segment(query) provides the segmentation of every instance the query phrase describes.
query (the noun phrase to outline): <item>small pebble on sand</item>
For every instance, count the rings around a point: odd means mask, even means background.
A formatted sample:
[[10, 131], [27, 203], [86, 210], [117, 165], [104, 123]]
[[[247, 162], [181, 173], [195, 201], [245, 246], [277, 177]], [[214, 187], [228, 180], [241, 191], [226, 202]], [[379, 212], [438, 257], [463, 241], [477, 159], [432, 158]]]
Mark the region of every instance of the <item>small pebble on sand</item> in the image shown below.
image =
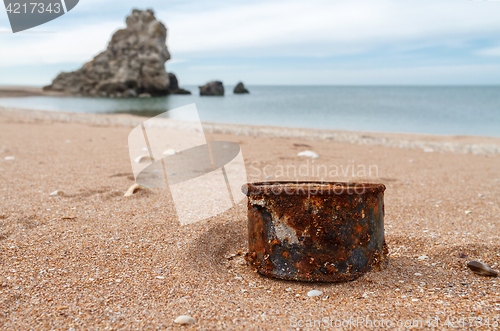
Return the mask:
[[183, 325], [192, 324], [196, 323], [196, 320], [192, 317], [188, 315], [182, 315], [178, 317], [174, 320], [174, 323]]
[[316, 290], [312, 290], [310, 291], [306, 294], [310, 297], [316, 297], [321, 295], [323, 293], [320, 291]]
[[421, 256], [420, 257], [419, 255], [418, 260], [422, 261], [428, 259], [428, 256], [424, 255]]
[[13, 156], [8, 156], [4, 158], [4, 160], [9, 161], [15, 160], [15, 157]]
[[63, 195], [65, 194], [65, 192], [61, 190], [57, 190], [55, 191], [51, 193], [50, 192], [50, 196], [54, 196]]

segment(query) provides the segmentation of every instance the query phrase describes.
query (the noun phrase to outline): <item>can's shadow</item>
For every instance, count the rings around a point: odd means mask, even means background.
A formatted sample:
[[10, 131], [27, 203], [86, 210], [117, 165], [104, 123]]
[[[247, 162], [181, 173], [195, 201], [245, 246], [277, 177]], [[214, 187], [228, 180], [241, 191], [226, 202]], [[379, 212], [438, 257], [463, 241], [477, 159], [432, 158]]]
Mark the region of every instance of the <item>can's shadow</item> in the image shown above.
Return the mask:
[[219, 221], [209, 225], [208, 229], [202, 233], [199, 237], [193, 240], [189, 246], [186, 255], [191, 262], [190, 267], [199, 271], [221, 273], [227, 273], [227, 261], [231, 254], [236, 254], [240, 251], [246, 252], [247, 248], [247, 223], [246, 218], [240, 217], [232, 221], [228, 220], [227, 216], [223, 214], [216, 217]]

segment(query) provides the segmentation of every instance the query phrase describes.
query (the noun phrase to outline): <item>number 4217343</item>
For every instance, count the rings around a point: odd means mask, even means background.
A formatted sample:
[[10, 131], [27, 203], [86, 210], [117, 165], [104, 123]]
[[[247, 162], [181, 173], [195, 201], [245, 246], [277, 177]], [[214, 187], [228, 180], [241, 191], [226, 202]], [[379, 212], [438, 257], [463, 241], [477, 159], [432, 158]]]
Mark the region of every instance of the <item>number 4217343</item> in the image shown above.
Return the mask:
[[22, 4], [18, 3], [11, 3], [6, 7], [6, 11], [10, 14], [19, 14], [23, 13], [25, 14], [32, 13], [30, 14], [40, 13], [40, 14], [48, 12], [49, 13], [55, 13], [57, 14], [61, 12], [61, 4], [56, 2], [57, 3], [49, 3], [46, 7], [44, 3], [31, 3], [27, 4], [27, 3]]

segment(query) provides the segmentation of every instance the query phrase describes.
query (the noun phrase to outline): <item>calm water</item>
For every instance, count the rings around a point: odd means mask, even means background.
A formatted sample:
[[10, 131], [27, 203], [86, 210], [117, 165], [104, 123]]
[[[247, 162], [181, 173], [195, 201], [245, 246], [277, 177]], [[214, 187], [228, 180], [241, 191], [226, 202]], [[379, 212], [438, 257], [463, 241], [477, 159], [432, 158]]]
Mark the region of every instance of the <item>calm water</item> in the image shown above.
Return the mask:
[[374, 87], [292, 86], [249, 86], [250, 95], [232, 95], [232, 86], [226, 86], [226, 97], [200, 97], [196, 86], [186, 86], [194, 95], [176, 95], [167, 97], [146, 99], [121, 99], [33, 97], [0, 99], [0, 106], [7, 106], [54, 111], [85, 112], [92, 113], [127, 113], [150, 117], [184, 105], [195, 103], [202, 121], [260, 125], [365, 131], [470, 135], [493, 136], [500, 137], [500, 87]]

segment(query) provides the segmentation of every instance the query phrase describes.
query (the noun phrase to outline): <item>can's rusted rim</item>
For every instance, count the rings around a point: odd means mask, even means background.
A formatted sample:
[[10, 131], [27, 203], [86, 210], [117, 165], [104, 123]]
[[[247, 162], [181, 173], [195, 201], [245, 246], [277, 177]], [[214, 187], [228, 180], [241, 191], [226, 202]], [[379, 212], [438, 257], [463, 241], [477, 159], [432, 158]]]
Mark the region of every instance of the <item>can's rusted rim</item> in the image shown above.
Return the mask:
[[305, 181], [276, 181], [274, 182], [263, 182], [249, 183], [242, 186], [242, 191], [246, 196], [255, 195], [277, 195], [281, 194], [296, 195], [344, 195], [375, 193], [384, 192], [386, 188], [384, 184], [368, 183], [357, 183], [335, 182]]

